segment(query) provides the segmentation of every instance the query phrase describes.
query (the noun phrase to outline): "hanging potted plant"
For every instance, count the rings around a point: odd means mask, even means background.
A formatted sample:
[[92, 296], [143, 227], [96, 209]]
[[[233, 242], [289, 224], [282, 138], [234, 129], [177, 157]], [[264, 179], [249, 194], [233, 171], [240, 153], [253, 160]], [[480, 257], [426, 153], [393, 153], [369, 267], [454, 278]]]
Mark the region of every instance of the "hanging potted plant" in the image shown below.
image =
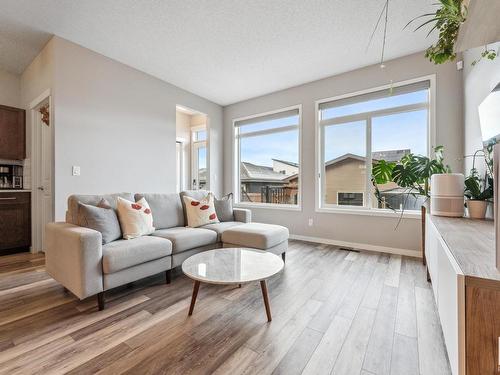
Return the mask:
[[427, 35], [429, 35], [436, 29], [439, 33], [438, 40], [426, 50], [425, 56], [432, 62], [436, 64], [441, 64], [447, 61], [453, 61], [456, 56], [455, 45], [461, 24], [466, 21], [467, 11], [466, 7], [462, 6], [462, 0], [441, 0], [436, 4], [441, 6], [433, 13], [428, 13], [412, 19], [405, 27], [405, 28], [420, 18], [430, 18], [414, 30], [416, 31], [428, 24], [434, 24]]

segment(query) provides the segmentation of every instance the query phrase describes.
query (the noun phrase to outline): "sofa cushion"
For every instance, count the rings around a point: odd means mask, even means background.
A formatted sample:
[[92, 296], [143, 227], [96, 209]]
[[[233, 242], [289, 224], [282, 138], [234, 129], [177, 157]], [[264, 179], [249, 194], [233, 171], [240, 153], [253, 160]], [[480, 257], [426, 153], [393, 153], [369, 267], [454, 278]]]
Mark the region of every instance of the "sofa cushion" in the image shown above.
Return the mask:
[[234, 194], [230, 193], [220, 199], [215, 198], [215, 208], [217, 215], [218, 219], [222, 222], [234, 222], [233, 203], [233, 195]]
[[194, 228], [200, 227], [204, 225], [211, 224], [219, 222], [215, 209], [214, 201], [214, 197], [212, 193], [208, 193], [208, 195], [203, 198], [199, 200], [187, 196], [183, 196], [184, 205], [187, 216], [187, 226]]
[[185, 227], [176, 227], [174, 228], [164, 229], [155, 231], [151, 236], [166, 238], [172, 242], [172, 253], [177, 253], [198, 247], [216, 243], [217, 241], [217, 234], [215, 231], [206, 229]]
[[102, 199], [104, 199], [109, 203], [112, 208], [116, 209], [117, 205], [117, 198], [120, 197], [129, 200], [133, 200], [133, 194], [129, 193], [115, 193], [113, 194], [89, 195], [73, 195], [69, 196], [68, 201], [68, 209], [66, 215], [66, 222], [76, 225], [78, 225], [78, 203], [87, 204], [97, 206]]
[[153, 217], [153, 224], [156, 229], [164, 229], [174, 227], [185, 226], [183, 208], [180, 197], [178, 193], [137, 193], [135, 196], [135, 200], [137, 201], [144, 197], [147, 201], [151, 209]]
[[240, 225], [228, 229], [223, 232], [221, 237], [223, 242], [241, 246], [255, 248], [264, 250], [270, 248], [288, 240], [289, 234], [288, 228], [278, 225], [255, 223], [248, 223]]
[[150, 236], [144, 236], [128, 240], [119, 240], [108, 243], [102, 247], [103, 256], [102, 259], [103, 273], [108, 274], [150, 261], [162, 258], [172, 254], [172, 243], [166, 239]]
[[110, 207], [108, 202], [103, 199], [97, 206], [90, 205], [79, 203], [79, 212], [78, 225], [99, 231], [102, 235], [102, 245], [118, 239], [122, 237], [119, 221], [115, 210]]
[[216, 232], [217, 234], [217, 241], [220, 242], [221, 240], [222, 233], [230, 228], [232, 228], [239, 225], [243, 225], [243, 223], [241, 222], [232, 221], [228, 221], [226, 222], [222, 222], [218, 223], [210, 224], [200, 227], [200, 228], [212, 230]]
[[185, 225], [187, 225], [187, 213], [184, 198], [185, 196], [190, 197], [197, 200], [200, 200], [206, 197], [210, 192], [211, 191], [205, 190], [187, 190], [181, 192], [180, 195], [181, 202], [183, 207], [183, 213]]
[[154, 232], [152, 213], [147, 201], [143, 198], [136, 202], [133, 202], [119, 197], [117, 209], [120, 224], [124, 239], [131, 239], [145, 235], [148, 235]]

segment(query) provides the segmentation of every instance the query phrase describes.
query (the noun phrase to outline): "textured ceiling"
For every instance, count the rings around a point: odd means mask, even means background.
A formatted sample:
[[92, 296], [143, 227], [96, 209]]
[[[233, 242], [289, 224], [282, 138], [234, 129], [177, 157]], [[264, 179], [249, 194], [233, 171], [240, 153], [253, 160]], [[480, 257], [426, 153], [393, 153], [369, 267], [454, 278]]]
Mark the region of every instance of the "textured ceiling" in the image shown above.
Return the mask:
[[[370, 35], [382, 9], [385, 0], [216, 0], [210, 1], [166, 0], [0, 0], [0, 67], [11, 72], [21, 73], [53, 34], [57, 35], [145, 72], [220, 104], [225, 105], [379, 62], [382, 37], [382, 27], [377, 31], [370, 49], [366, 50]], [[432, 11], [435, 0], [390, 0], [386, 55], [389, 59], [424, 50], [433, 40], [433, 36], [427, 39], [425, 30], [415, 33], [410, 29], [403, 30], [404, 25], [415, 16]]]

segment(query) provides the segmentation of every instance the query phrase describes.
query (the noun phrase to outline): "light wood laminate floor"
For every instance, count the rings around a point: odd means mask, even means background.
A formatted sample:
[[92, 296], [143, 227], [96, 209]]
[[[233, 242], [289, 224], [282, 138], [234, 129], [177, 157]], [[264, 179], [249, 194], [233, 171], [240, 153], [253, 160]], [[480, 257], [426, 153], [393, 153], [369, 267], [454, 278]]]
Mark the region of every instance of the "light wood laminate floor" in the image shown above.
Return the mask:
[[268, 285], [273, 321], [267, 322], [259, 283], [254, 283], [237, 287], [201, 285], [195, 311], [191, 317], [187, 315], [193, 282], [178, 272], [169, 286], [165, 284], [162, 274], [107, 293], [107, 305], [105, 311], [97, 311], [96, 298], [78, 301], [45, 273], [43, 255], [22, 254], [0, 257], [0, 374], [58, 374], [62, 373], [83, 374], [209, 374], [393, 374], [450, 374], [441, 330], [430, 286], [426, 281], [425, 270], [419, 259], [369, 252], [349, 252], [330, 246], [291, 241], [284, 272], [268, 280]]

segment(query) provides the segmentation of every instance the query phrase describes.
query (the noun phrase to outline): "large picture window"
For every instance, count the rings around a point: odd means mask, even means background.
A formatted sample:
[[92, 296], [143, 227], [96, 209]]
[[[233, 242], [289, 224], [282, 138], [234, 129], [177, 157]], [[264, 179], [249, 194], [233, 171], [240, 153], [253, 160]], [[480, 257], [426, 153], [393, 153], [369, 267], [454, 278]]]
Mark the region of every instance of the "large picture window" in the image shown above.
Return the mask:
[[295, 107], [234, 121], [235, 147], [235, 195], [238, 203], [265, 205], [288, 206], [299, 206], [300, 200], [300, 107]]
[[408, 153], [428, 155], [429, 142], [430, 80], [424, 81], [342, 98], [318, 102], [319, 138], [319, 171], [320, 207], [325, 208], [345, 207], [372, 208], [384, 208], [389, 207], [410, 209], [419, 209], [422, 200], [406, 195], [404, 190], [392, 182], [378, 187], [381, 194], [381, 200], [376, 198], [371, 180], [371, 169], [379, 160], [396, 161]]

